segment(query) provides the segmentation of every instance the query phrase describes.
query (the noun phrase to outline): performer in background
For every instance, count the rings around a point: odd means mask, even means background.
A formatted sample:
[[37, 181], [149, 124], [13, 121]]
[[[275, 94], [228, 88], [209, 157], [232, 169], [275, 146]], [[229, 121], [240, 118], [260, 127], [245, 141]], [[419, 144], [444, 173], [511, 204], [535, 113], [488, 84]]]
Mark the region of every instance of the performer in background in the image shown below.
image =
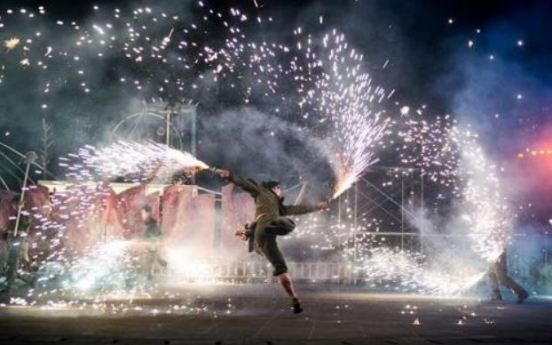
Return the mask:
[[145, 268], [148, 279], [152, 279], [155, 266], [156, 263], [160, 265], [163, 269], [167, 269], [168, 262], [162, 258], [159, 253], [162, 234], [159, 228], [158, 223], [151, 215], [151, 206], [147, 205], [144, 205], [141, 210], [141, 217], [143, 221], [143, 228], [142, 239], [146, 242], [145, 263]]
[[[12, 210], [12, 214], [9, 218], [9, 221], [2, 235], [2, 239], [7, 242], [7, 249], [4, 262], [3, 272], [6, 278], [7, 285], [3, 291], [10, 294], [17, 277], [32, 286], [34, 284], [34, 280], [30, 274], [31, 262], [29, 255], [28, 237], [31, 226], [31, 218], [27, 211], [24, 209], [25, 205], [24, 201], [20, 201], [18, 196], [14, 196], [11, 201]], [[19, 213], [19, 223], [16, 222]], [[15, 232], [16, 228], [17, 223], [17, 233]]]
[[250, 224], [241, 232], [237, 234], [248, 240], [252, 238], [255, 251], [264, 255], [274, 268], [273, 274], [279, 281], [285, 291], [292, 299], [293, 313], [299, 313], [303, 310], [292, 283], [285, 260], [277, 245], [276, 238], [290, 233], [295, 227], [293, 220], [284, 216], [303, 214], [328, 208], [328, 201], [321, 201], [313, 205], [291, 205], [287, 206], [283, 204], [279, 182], [275, 181], [269, 181], [258, 183], [252, 180], [232, 175], [228, 170], [220, 169], [214, 169], [215, 173], [223, 179], [240, 187], [251, 195], [255, 200], [256, 211], [254, 224]]
[[506, 249], [504, 249], [498, 259], [490, 264], [488, 271], [488, 276], [492, 292], [492, 300], [498, 301], [502, 301], [502, 295], [500, 291], [500, 284], [501, 284], [511, 290], [513, 294], [517, 297], [517, 304], [521, 303], [530, 296], [528, 292], [520, 285], [510, 277], [508, 276], [507, 269], [507, 262]]

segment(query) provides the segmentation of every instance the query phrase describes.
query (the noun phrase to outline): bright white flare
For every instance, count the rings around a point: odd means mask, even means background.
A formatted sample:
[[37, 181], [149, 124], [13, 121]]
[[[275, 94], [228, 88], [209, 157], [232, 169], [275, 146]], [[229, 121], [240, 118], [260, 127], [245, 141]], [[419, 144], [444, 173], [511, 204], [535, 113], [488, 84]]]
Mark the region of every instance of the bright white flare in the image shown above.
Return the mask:
[[[331, 157], [336, 178], [331, 197], [335, 198], [353, 185], [360, 177], [367, 167], [378, 161], [375, 155], [376, 147], [385, 134], [390, 119], [384, 116], [384, 111], [378, 109], [378, 104], [388, 98], [385, 90], [381, 87], [372, 84], [372, 76], [362, 71], [363, 56], [350, 47], [343, 34], [335, 30], [327, 35], [318, 43], [309, 36], [303, 43], [306, 48], [307, 75], [299, 81], [298, 91], [301, 96], [300, 106], [306, 109], [306, 117], [311, 116], [320, 123], [328, 123], [328, 140], [335, 157]], [[302, 31], [295, 31], [298, 36]]]
[[92, 173], [101, 177], [132, 176], [140, 176], [156, 172], [172, 172], [184, 169], [194, 168], [199, 170], [208, 169], [208, 165], [198, 159], [188, 152], [177, 150], [163, 144], [148, 142], [150, 143], [144, 143], [120, 141], [116, 143], [101, 149], [96, 149], [90, 146], [80, 149], [78, 155], [81, 160], [80, 165], [72, 165], [69, 169], [76, 170], [79, 176], [88, 175]]

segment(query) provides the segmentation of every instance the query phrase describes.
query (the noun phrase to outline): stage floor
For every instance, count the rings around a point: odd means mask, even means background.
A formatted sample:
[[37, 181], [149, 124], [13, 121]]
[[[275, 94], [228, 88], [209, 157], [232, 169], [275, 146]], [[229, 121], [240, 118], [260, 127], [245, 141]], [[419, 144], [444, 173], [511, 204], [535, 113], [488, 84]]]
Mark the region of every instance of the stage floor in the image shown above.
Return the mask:
[[44, 343], [80, 344], [326, 344], [548, 344], [552, 343], [552, 299], [532, 296], [524, 304], [516, 305], [511, 295], [505, 302], [488, 302], [473, 298], [438, 297], [372, 292], [368, 289], [325, 285], [297, 285], [305, 310], [302, 314], [293, 315], [288, 301], [278, 285], [272, 284], [221, 284], [217, 285], [179, 284], [163, 288], [154, 294], [136, 293], [130, 300], [128, 295], [89, 295], [85, 297], [65, 296], [62, 304], [59, 296], [44, 296], [34, 305], [21, 306], [3, 305], [0, 309], [0, 344]]

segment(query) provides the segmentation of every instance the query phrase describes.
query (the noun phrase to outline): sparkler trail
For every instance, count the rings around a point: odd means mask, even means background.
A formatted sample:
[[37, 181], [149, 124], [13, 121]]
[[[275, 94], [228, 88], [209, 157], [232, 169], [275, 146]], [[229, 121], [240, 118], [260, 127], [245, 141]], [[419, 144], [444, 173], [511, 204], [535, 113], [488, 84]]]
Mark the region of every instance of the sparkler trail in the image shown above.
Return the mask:
[[[313, 39], [308, 37], [305, 43], [305, 57], [308, 62], [308, 78], [313, 83], [302, 82], [299, 90], [301, 97], [300, 106], [312, 105], [314, 115], [318, 122], [329, 122], [331, 127], [331, 137], [332, 147], [336, 153], [334, 164], [336, 179], [332, 199], [337, 197], [355, 183], [368, 166], [374, 164], [377, 160], [374, 156], [378, 143], [384, 136], [390, 119], [386, 118], [383, 110], [376, 108], [378, 104], [389, 98], [389, 94], [382, 88], [372, 84], [372, 80], [370, 75], [362, 71], [362, 65], [363, 55], [350, 48], [343, 34], [334, 30], [323, 37], [321, 47], [316, 47]], [[300, 34], [301, 30], [296, 30], [296, 34]], [[310, 116], [307, 111], [305, 117]]]
[[[403, 133], [406, 145], [414, 144], [415, 150], [403, 150], [401, 156], [404, 162], [416, 165], [429, 180], [447, 187], [451, 197], [455, 199], [460, 209], [460, 215], [465, 225], [465, 233], [472, 239], [473, 251], [488, 263], [496, 259], [508, 242], [508, 235], [512, 228], [512, 219], [507, 200], [501, 191], [499, 172], [496, 164], [489, 160], [479, 142], [479, 138], [469, 126], [461, 128], [448, 117], [438, 118], [433, 124], [425, 121], [411, 121], [409, 130]], [[412, 152], [419, 154], [419, 158], [414, 158]]]
[[209, 168], [207, 164], [199, 160], [189, 153], [171, 148], [165, 145], [156, 143], [144, 143], [120, 141], [111, 145], [101, 149], [96, 149], [91, 146], [81, 148], [76, 156], [77, 160], [73, 165], [66, 163], [60, 163], [69, 170], [69, 176], [75, 176], [78, 180], [84, 177], [95, 178], [132, 177], [135, 182], [139, 182], [145, 176], [154, 172], [161, 174], [173, 173], [178, 170], [189, 169], [205, 170]]
[[[452, 202], [453, 210], [447, 214], [450, 224], [454, 224], [452, 228], [438, 229], [444, 234], [462, 233], [468, 237], [468, 251], [462, 251], [462, 255], [454, 261], [469, 260], [473, 254], [486, 264], [495, 261], [509, 241], [509, 235], [512, 228], [512, 218], [507, 199], [502, 192], [498, 166], [487, 158], [477, 136], [469, 126], [460, 126], [448, 116], [438, 117], [434, 122], [407, 120], [407, 129], [398, 133], [404, 140], [400, 156], [403, 162], [420, 170], [429, 181], [435, 184], [446, 187], [447, 196]], [[424, 277], [435, 277], [448, 271], [452, 280], [457, 282], [464, 281], [469, 288], [485, 273], [477, 272], [477, 266], [463, 273], [452, 265], [438, 266], [437, 270], [425, 269]], [[430, 220], [426, 220], [433, 227], [437, 227]], [[480, 269], [487, 270], [484, 264]], [[429, 285], [432, 278], [424, 284]], [[452, 283], [451, 287], [460, 286]]]
[[467, 208], [463, 218], [466, 222], [468, 227], [468, 234], [473, 244], [473, 250], [482, 258], [490, 263], [495, 261], [506, 247], [510, 239], [510, 233], [513, 219], [506, 199], [502, 192], [497, 166], [488, 160], [480, 145], [472, 141], [462, 143], [462, 158], [459, 170], [464, 183], [464, 195]]

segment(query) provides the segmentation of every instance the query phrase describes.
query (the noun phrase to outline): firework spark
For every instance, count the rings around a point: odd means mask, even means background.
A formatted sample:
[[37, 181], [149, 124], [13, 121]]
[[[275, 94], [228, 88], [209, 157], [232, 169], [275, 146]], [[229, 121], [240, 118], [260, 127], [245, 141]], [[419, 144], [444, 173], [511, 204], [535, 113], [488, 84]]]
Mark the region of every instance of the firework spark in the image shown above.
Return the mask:
[[462, 158], [459, 170], [465, 186], [463, 193], [467, 212], [462, 216], [468, 227], [468, 234], [473, 244], [473, 250], [481, 257], [488, 262], [494, 262], [504, 250], [510, 239], [510, 234], [513, 219], [506, 199], [503, 194], [496, 166], [486, 156], [481, 146], [475, 142], [471, 141], [462, 145]]
[[[335, 30], [330, 34], [325, 35], [319, 43], [308, 35], [297, 49], [306, 51], [304, 58], [307, 62], [307, 75], [299, 79], [297, 92], [301, 95], [300, 105], [305, 111], [305, 118], [312, 117], [318, 124], [329, 123], [328, 139], [337, 159], [332, 159], [336, 179], [332, 193], [334, 199], [353, 185], [367, 168], [376, 162], [375, 153], [378, 143], [387, 133], [389, 118], [384, 116], [385, 111], [377, 109], [379, 104], [388, 98], [385, 90], [381, 87], [372, 85], [371, 75], [362, 71], [363, 56], [350, 47], [344, 35]], [[297, 29], [295, 35], [301, 35], [303, 30]]]
[[71, 166], [66, 163], [62, 163], [69, 170], [69, 175], [81, 180], [85, 177], [92, 179], [97, 178], [110, 178], [118, 176], [132, 179], [138, 182], [150, 173], [157, 172], [161, 174], [173, 173], [178, 170], [189, 169], [205, 170], [210, 166], [199, 160], [189, 153], [171, 148], [165, 145], [156, 143], [144, 143], [120, 141], [116, 143], [101, 149], [97, 149], [91, 146], [82, 147], [76, 156], [77, 160]]
[[15, 48], [20, 43], [20, 39], [15, 37], [4, 41], [4, 45], [8, 50], [9, 51]]

